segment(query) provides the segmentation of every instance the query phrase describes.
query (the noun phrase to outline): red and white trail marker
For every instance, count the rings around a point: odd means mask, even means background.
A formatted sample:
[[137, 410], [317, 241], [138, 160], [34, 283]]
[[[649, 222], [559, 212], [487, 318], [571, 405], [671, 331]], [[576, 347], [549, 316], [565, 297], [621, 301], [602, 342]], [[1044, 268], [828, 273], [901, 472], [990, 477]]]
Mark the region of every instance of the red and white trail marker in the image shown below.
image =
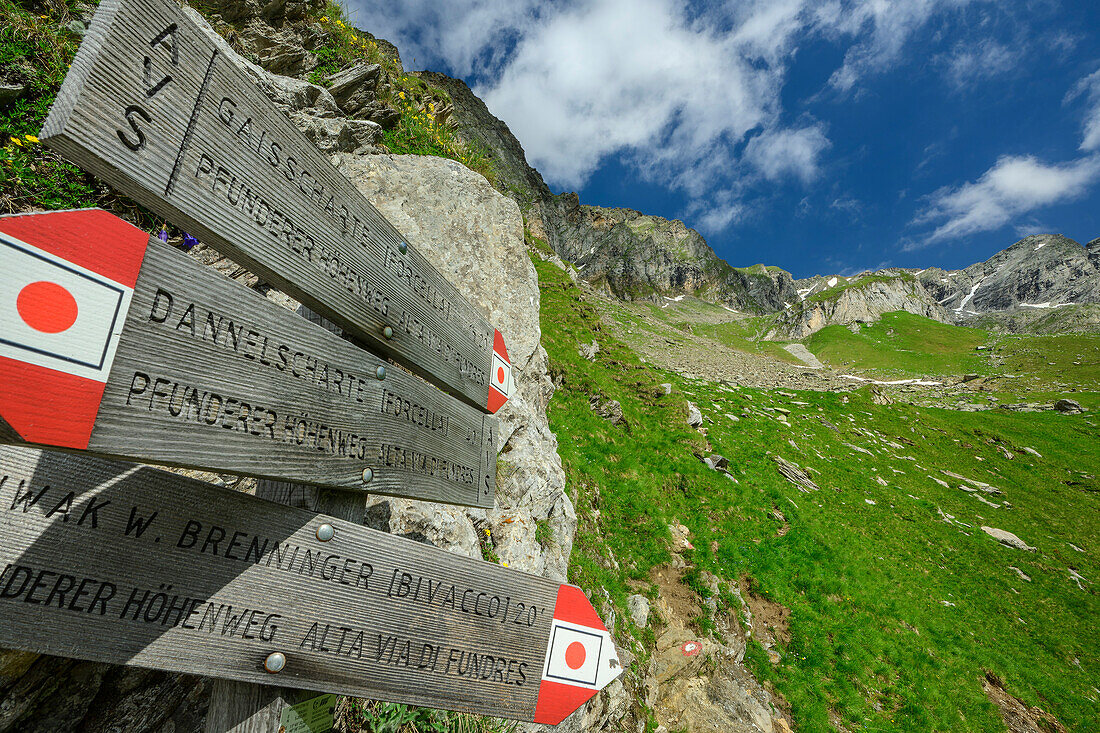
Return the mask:
[[511, 365], [503, 338], [499, 330], [495, 330], [487, 406], [488, 410], [492, 413], [496, 413], [510, 398], [515, 388]]
[[620, 675], [623, 671], [609, 633], [581, 589], [574, 586], [562, 585], [559, 590], [551, 627], [534, 719], [536, 723], [556, 725]]
[[[118, 344], [149, 238], [148, 234], [102, 210], [85, 210], [0, 218], [0, 393], [4, 394], [2, 419], [26, 441], [75, 448], [86, 448]], [[65, 396], [66, 410], [55, 410], [48, 397]]]

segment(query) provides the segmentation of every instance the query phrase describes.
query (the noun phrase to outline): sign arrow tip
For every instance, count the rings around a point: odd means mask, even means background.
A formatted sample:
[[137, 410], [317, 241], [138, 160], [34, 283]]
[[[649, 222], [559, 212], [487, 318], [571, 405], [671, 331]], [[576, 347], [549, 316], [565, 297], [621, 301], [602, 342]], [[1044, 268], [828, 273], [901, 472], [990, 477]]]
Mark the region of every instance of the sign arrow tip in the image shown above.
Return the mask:
[[559, 588], [534, 719], [535, 723], [556, 725], [622, 674], [623, 670], [610, 635], [597, 613], [581, 589], [574, 586], [562, 584]]

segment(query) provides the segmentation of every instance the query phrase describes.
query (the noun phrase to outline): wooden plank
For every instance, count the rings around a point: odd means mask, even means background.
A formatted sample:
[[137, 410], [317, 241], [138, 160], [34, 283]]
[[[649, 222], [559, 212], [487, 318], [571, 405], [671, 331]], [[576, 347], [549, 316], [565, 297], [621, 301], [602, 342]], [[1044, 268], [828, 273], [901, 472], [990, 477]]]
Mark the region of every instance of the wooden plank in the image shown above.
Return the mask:
[[[0, 217], [0, 416], [26, 443], [87, 450], [101, 455], [481, 507], [494, 506], [496, 418], [453, 397], [217, 273], [104, 211], [87, 210]], [[61, 290], [28, 301], [44, 284]]]
[[[302, 705], [315, 714], [319, 697], [309, 691], [223, 679], [216, 679], [212, 688], [205, 729], [207, 733], [289, 733], [293, 730], [290, 709]], [[256, 496], [274, 502], [340, 518], [356, 524], [362, 524], [365, 507], [364, 497], [346, 492], [336, 492], [305, 485], [261, 480], [257, 486]]]
[[[229, 491], [152, 468], [103, 459], [18, 447], [1, 447], [0, 458], [0, 646], [50, 654], [365, 697], [556, 724], [621, 673], [612, 640], [580, 589], [457, 555], [350, 523]], [[287, 661], [278, 676], [264, 672], [265, 661], [278, 651]], [[334, 530], [330, 541], [317, 538], [324, 523]]]
[[[177, 5], [167, 0], [103, 0], [39, 137], [71, 160], [224, 253], [342, 327], [369, 346], [480, 409], [495, 412], [510, 394], [511, 380], [504, 343], [485, 317], [428, 263], [261, 91], [250, 77], [225, 56]], [[490, 389], [497, 373], [504, 377], [499, 389]]]
[[[296, 728], [293, 707], [306, 707], [305, 717], [314, 719], [318, 702], [333, 695], [318, 696], [309, 691], [223, 679], [215, 679], [206, 716], [206, 733], [292, 733]], [[290, 506], [294, 506], [359, 524], [363, 523], [366, 500], [362, 495], [326, 490], [307, 485], [262, 480], [257, 483], [256, 497]], [[343, 335], [341, 330], [309, 309], [299, 305], [298, 312], [308, 320], [338, 335]], [[319, 726], [315, 733], [332, 728], [331, 721], [328, 727]]]

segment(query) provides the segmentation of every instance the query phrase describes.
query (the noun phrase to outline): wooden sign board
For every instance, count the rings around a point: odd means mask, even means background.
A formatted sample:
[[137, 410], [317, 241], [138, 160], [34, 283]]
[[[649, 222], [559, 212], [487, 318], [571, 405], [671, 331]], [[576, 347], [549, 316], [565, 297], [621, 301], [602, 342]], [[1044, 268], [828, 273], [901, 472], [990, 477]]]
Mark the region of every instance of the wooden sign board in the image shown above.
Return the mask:
[[[430, 706], [555, 725], [622, 672], [610, 636], [580, 589], [457, 555], [350, 523], [218, 488], [157, 469], [92, 457], [11, 446], [0, 447], [0, 646], [85, 659]], [[277, 653], [286, 664], [277, 675], [264, 671]]]
[[512, 393], [512, 379], [503, 338], [473, 306], [416, 251], [263, 93], [246, 73], [227, 58], [181, 9], [169, 0], [102, 0], [39, 137], [80, 166], [221, 251], [341, 327], [370, 347], [481, 409], [495, 412]]
[[494, 506], [497, 420], [217, 273], [105, 211], [87, 210], [0, 217], [0, 416], [7, 425], [6, 440], [85, 450], [103, 455], [488, 508]]

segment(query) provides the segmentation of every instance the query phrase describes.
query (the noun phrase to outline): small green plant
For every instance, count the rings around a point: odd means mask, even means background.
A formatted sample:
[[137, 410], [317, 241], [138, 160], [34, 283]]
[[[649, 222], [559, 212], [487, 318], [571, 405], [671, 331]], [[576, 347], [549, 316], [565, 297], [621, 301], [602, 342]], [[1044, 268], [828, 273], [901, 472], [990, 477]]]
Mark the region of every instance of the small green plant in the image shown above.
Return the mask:
[[29, 4], [0, 0], [0, 17], [5, 18], [0, 28], [0, 76], [25, 86], [25, 91], [16, 99], [0, 107], [0, 213], [11, 213], [32, 208], [56, 209], [85, 207], [96, 204], [98, 186], [92, 178], [41, 145], [36, 137], [75, 53], [78, 39], [65, 25], [70, 19], [68, 5], [50, 6], [47, 13], [34, 13]]
[[381, 65], [384, 80], [378, 84], [378, 98], [402, 113], [396, 125], [384, 132], [384, 143], [391, 153], [429, 155], [452, 159], [481, 174], [493, 185], [497, 185], [498, 177], [495, 165], [489, 152], [477, 142], [460, 140], [455, 132], [444, 120], [445, 110], [451, 103], [450, 96], [444, 91], [425, 82], [415, 75], [404, 72], [397, 60], [385, 53], [373, 37], [354, 28], [347, 21], [347, 13], [338, 3], [330, 2], [323, 9], [315, 12], [314, 19], [325, 30], [325, 39], [314, 52], [320, 64], [310, 73], [309, 81], [320, 85], [331, 75], [354, 64], [364, 62]]
[[536, 520], [536, 528], [535, 537], [537, 542], [544, 547], [551, 545], [554, 540], [554, 534], [548, 518], [544, 518]]
[[349, 701], [345, 722], [348, 729], [372, 733], [512, 733], [516, 727], [516, 723], [494, 718], [370, 700], [353, 699]]

